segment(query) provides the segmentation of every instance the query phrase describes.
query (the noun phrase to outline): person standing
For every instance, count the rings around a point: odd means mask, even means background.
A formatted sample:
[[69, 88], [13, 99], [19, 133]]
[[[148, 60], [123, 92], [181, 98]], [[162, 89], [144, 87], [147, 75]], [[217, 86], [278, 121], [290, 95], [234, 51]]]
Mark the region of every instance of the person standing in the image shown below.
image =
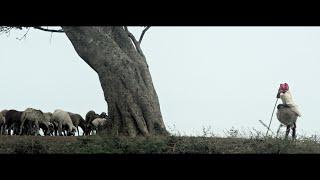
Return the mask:
[[294, 103], [292, 95], [289, 89], [289, 85], [286, 83], [282, 83], [279, 88], [278, 91], [277, 98], [279, 98], [281, 99], [283, 104], [279, 104], [278, 108], [279, 110], [279, 106], [282, 106], [290, 108], [291, 110], [297, 114], [297, 116], [301, 117], [301, 113], [298, 108], [298, 106]]

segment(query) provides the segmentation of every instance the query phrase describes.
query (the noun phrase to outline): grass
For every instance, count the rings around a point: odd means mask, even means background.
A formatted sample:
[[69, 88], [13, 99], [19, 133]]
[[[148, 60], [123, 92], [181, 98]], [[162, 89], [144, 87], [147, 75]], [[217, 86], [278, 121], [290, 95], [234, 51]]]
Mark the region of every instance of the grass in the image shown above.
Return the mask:
[[247, 133], [246, 137], [238, 131], [233, 128], [226, 132], [226, 137], [217, 137], [207, 129], [203, 129], [203, 136], [185, 136], [177, 134], [169, 136], [139, 137], [132, 138], [128, 137], [94, 136], [65, 137], [23, 136], [0, 136], [0, 153], [3, 154], [146, 154], [233, 154], [279, 154], [320, 153], [320, 145], [319, 140], [316, 136], [308, 137], [300, 137], [295, 141], [269, 136], [265, 138], [262, 134], [257, 131]]

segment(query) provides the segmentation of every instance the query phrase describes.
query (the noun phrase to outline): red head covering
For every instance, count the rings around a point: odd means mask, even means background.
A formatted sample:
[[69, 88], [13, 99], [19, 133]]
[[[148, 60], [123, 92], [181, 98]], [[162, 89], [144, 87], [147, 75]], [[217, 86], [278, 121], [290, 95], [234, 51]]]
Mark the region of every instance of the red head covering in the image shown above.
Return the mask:
[[279, 90], [281, 91], [285, 91], [289, 90], [289, 85], [286, 83], [282, 83], [284, 84], [280, 84], [280, 86]]

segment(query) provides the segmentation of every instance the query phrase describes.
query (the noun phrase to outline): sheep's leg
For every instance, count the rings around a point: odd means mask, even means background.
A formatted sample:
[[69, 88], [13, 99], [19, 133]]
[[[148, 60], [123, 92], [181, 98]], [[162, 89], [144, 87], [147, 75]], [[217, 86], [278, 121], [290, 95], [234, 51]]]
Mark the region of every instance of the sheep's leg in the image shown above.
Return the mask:
[[36, 136], [40, 136], [40, 129], [38, 121], [34, 122], [36, 123]]
[[[30, 121], [29, 121], [28, 125], [29, 123], [29, 128], [27, 128], [27, 134], [29, 135], [35, 135], [35, 127], [34, 129], [33, 123], [34, 122]], [[33, 134], [33, 133], [34, 133], [34, 134]]]
[[8, 126], [8, 135], [11, 135], [11, 126]]
[[35, 137], [36, 133], [36, 128], [34, 126], [34, 122], [30, 121], [29, 124], [30, 128], [29, 129], [29, 135], [34, 135]]
[[4, 134], [7, 135], [6, 130], [7, 132], [7, 126], [8, 125], [4, 124]]
[[59, 122], [58, 126], [58, 130], [59, 136], [63, 136], [62, 133], [62, 123]]
[[7, 126], [5, 123], [4, 128], [7, 132], [7, 135], [10, 135], [9, 132], [8, 124]]
[[296, 123], [293, 123], [292, 132], [292, 139], [295, 139], [296, 137]]
[[77, 125], [77, 129], [78, 135], [79, 137], [79, 129]]
[[5, 125], [1, 125], [0, 135], [3, 135], [3, 126]]
[[25, 119], [23, 119], [20, 126], [20, 132], [19, 130], [20, 133], [18, 134], [22, 135], [22, 130], [24, 125]]
[[287, 125], [286, 134], [285, 133], [285, 138], [286, 140], [289, 134], [290, 130], [290, 127], [291, 129], [290, 125]]

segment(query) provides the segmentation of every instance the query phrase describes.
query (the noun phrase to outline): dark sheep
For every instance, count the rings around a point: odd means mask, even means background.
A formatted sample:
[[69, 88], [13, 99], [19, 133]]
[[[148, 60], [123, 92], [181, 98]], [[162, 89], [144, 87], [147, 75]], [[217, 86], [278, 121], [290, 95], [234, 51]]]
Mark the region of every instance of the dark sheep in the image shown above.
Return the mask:
[[87, 128], [86, 127], [86, 123], [84, 119], [83, 119], [81, 115], [74, 113], [68, 112], [72, 121], [73, 125], [76, 127], [78, 134], [79, 137], [79, 127], [78, 129], [79, 125], [83, 131], [83, 134], [84, 136]]
[[86, 127], [86, 130], [85, 135], [90, 135], [91, 132], [93, 128], [92, 125], [92, 121], [95, 119], [101, 117], [92, 110], [90, 110], [86, 115], [85, 120], [87, 129]]
[[5, 118], [6, 122], [5, 123], [5, 127], [8, 131], [7, 135], [11, 135], [11, 130], [13, 130], [13, 135], [17, 135], [18, 133], [17, 129], [18, 130], [21, 124], [21, 116], [23, 112], [22, 111], [10, 110], [6, 112]]

